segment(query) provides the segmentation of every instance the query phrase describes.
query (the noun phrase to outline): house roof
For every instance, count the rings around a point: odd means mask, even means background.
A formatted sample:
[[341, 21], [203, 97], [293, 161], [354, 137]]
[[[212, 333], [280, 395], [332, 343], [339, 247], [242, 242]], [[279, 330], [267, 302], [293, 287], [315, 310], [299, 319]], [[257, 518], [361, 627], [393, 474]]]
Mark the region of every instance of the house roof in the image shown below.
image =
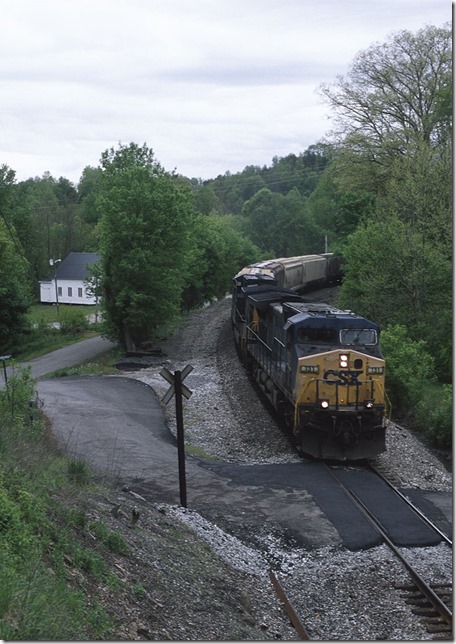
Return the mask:
[[65, 259], [60, 262], [57, 266], [56, 273], [58, 279], [66, 279], [85, 280], [89, 275], [89, 271], [88, 266], [95, 264], [102, 258], [98, 253], [78, 252], [70, 252]]

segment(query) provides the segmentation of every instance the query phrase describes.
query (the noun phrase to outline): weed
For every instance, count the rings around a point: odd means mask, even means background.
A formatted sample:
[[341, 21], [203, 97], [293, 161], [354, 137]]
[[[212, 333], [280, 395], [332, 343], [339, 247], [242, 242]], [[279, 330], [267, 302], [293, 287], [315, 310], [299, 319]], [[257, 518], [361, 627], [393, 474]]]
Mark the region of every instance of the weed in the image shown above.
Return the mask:
[[79, 459], [70, 459], [68, 463], [68, 477], [69, 481], [78, 485], [85, 485], [90, 481], [89, 469], [88, 465], [83, 461]]
[[146, 593], [144, 587], [141, 583], [140, 583], [135, 586], [133, 590], [134, 594], [137, 598], [137, 599], [142, 600], [146, 597]]
[[[87, 640], [110, 639], [112, 624], [108, 616], [93, 597], [89, 605], [82, 591], [72, 590], [68, 583], [68, 562], [83, 573], [82, 585], [102, 581], [114, 589], [116, 582], [101, 554], [81, 543], [87, 521], [84, 511], [76, 505], [71, 507], [69, 501], [75, 495], [75, 485], [89, 485], [91, 474], [86, 463], [59, 455], [47, 441], [47, 435], [42, 426], [37, 432], [34, 421], [31, 425], [29, 415], [29, 399], [33, 384], [28, 373], [14, 373], [8, 381], [8, 387], [0, 392], [0, 517], [0, 554], [1, 568], [0, 601], [0, 640]], [[107, 533], [108, 547], [116, 551], [123, 551], [124, 545], [120, 539]], [[59, 498], [66, 499], [67, 507], [61, 506], [54, 496], [58, 489]]]
[[110, 530], [101, 522], [93, 522], [88, 525], [88, 530], [102, 542], [104, 546], [112, 552], [118, 554], [127, 554], [129, 550], [128, 542], [118, 533]]
[[199, 458], [206, 461], [217, 461], [217, 458], [210, 455], [204, 450], [200, 447], [189, 444], [185, 444], [185, 450], [186, 454]]

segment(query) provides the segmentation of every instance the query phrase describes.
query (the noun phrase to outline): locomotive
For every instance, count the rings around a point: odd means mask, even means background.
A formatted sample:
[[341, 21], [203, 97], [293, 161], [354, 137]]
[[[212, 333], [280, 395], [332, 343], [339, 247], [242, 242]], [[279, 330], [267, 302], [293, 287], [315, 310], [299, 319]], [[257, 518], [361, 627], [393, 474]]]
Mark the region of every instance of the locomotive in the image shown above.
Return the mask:
[[309, 256], [302, 261], [308, 281], [296, 275], [287, 280], [287, 267], [298, 264], [297, 258], [271, 260], [276, 266], [263, 262], [247, 267], [235, 276], [233, 288], [232, 323], [235, 341], [242, 360], [273, 407], [280, 413], [295, 439], [297, 447], [304, 453], [317, 458], [344, 461], [371, 458], [385, 450], [385, 363], [379, 348], [380, 329], [376, 324], [350, 311], [341, 310], [327, 304], [307, 302], [301, 293], [337, 278], [335, 271], [331, 272], [329, 256]]

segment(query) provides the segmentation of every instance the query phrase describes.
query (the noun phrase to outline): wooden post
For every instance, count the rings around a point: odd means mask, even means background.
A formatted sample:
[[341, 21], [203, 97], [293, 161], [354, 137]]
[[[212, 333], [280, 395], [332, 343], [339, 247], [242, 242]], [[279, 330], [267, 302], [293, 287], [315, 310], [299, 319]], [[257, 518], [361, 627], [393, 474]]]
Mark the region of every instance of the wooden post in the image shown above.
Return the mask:
[[179, 476], [180, 498], [181, 505], [186, 508], [187, 504], [186, 482], [185, 461], [184, 428], [183, 423], [182, 394], [182, 386], [181, 371], [175, 371], [174, 376], [175, 397], [176, 405], [176, 418], [177, 436], [178, 458]]

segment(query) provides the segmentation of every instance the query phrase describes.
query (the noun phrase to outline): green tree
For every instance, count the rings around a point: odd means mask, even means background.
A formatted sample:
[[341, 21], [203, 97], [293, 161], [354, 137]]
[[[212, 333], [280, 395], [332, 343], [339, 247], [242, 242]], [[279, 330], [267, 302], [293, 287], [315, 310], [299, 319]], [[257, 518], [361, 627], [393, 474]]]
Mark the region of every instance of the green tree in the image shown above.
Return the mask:
[[154, 159], [152, 149], [132, 143], [128, 146], [120, 145], [117, 150], [108, 150], [102, 155], [101, 164], [103, 171], [102, 191], [96, 202], [101, 214], [101, 249], [103, 269], [103, 302], [107, 334], [128, 351], [136, 350], [143, 341], [149, 339], [158, 327], [170, 322], [178, 316], [190, 253], [189, 244], [189, 234], [194, 216], [189, 192], [177, 188], [173, 180]]
[[388, 324], [399, 324], [407, 327], [412, 338], [426, 340], [429, 351], [440, 360], [439, 378], [444, 381], [451, 377], [451, 321], [452, 277], [452, 263], [434, 246], [429, 244], [417, 228], [408, 222], [404, 222], [392, 213], [381, 221], [369, 220], [349, 236], [344, 252], [344, 279], [339, 300], [339, 306], [353, 309], [384, 326]]
[[452, 147], [447, 143], [434, 148], [424, 144], [417, 145], [412, 153], [397, 158], [391, 165], [390, 177], [386, 185], [386, 191], [377, 208], [376, 217], [381, 221], [385, 216], [394, 215], [410, 225], [416, 233], [421, 234], [424, 245], [434, 247], [448, 260], [452, 260], [452, 227], [453, 223], [452, 210]]
[[200, 185], [195, 189], [194, 194], [195, 205], [197, 210], [204, 215], [209, 215], [213, 212], [217, 212], [220, 211], [220, 206], [219, 199], [217, 195], [214, 190], [210, 186]]
[[260, 259], [260, 251], [250, 241], [232, 227], [230, 218], [226, 216], [205, 216], [199, 215], [194, 222], [191, 233], [192, 240], [191, 247], [192, 254], [187, 273], [187, 285], [183, 295], [183, 308], [187, 310], [194, 307], [199, 306], [215, 297], [220, 298], [232, 290], [232, 277], [244, 266]]
[[38, 295], [38, 281], [49, 275], [49, 258], [63, 258], [71, 251], [77, 251], [86, 250], [83, 242], [81, 222], [79, 218], [79, 208], [77, 191], [71, 182], [62, 177], [56, 181], [49, 173], [45, 173], [43, 177], [31, 179], [18, 183], [15, 189], [15, 205], [12, 215], [13, 221], [22, 249], [30, 265], [36, 295]]
[[27, 277], [28, 266], [23, 257], [17, 253], [12, 226], [5, 224], [4, 220], [0, 217], [0, 353], [4, 354], [15, 350], [19, 336], [28, 327], [25, 316], [30, 302], [30, 296]]
[[414, 340], [409, 337], [406, 326], [394, 324], [386, 328], [381, 335], [381, 347], [386, 363], [386, 386], [389, 398], [393, 407], [393, 411], [404, 412], [411, 408], [416, 408], [422, 397], [423, 390], [435, 380], [435, 369], [433, 357], [426, 351], [426, 343], [422, 340]]
[[321, 86], [322, 94], [334, 110], [336, 123], [335, 138], [358, 158], [363, 157], [377, 164], [389, 164], [390, 159], [406, 153], [412, 144], [424, 142], [430, 146], [441, 142], [442, 134], [448, 131], [448, 124], [451, 114], [449, 107], [449, 89], [452, 84], [452, 32], [449, 24], [441, 28], [427, 26], [414, 34], [408, 31], [401, 31], [394, 34], [383, 44], [375, 44], [357, 55], [347, 76], [338, 78], [334, 86]]
[[276, 257], [323, 252], [324, 248], [324, 233], [312, 217], [308, 209], [306, 200], [302, 198], [296, 187], [285, 196], [265, 188], [258, 192], [244, 204], [242, 214], [246, 221], [246, 231], [252, 242], [271, 257]]

